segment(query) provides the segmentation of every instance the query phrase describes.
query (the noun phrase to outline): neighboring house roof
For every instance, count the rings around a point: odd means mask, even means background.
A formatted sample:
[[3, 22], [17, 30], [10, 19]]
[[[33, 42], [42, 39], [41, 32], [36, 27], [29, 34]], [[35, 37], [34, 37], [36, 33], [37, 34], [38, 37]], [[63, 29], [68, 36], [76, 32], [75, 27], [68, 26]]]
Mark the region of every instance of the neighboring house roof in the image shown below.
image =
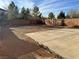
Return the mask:
[[1, 8], [0, 7], [0, 11], [7, 12], [7, 10], [5, 10]]

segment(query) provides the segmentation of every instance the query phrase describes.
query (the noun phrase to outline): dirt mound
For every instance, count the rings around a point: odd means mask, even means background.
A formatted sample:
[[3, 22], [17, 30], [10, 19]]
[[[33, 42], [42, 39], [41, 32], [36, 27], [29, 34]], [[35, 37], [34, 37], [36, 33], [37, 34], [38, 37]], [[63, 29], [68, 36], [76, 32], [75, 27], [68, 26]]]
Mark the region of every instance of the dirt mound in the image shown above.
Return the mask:
[[65, 24], [69, 27], [76, 27], [74, 28], [79, 27], [79, 19], [65, 19]]

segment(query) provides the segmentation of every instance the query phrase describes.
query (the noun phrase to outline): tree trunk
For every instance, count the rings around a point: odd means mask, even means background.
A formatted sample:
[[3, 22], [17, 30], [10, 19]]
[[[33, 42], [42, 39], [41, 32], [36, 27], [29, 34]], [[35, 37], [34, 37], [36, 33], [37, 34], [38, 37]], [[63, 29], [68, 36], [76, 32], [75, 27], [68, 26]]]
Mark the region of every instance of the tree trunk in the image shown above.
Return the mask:
[[61, 24], [61, 26], [65, 26], [64, 19], [62, 19]]

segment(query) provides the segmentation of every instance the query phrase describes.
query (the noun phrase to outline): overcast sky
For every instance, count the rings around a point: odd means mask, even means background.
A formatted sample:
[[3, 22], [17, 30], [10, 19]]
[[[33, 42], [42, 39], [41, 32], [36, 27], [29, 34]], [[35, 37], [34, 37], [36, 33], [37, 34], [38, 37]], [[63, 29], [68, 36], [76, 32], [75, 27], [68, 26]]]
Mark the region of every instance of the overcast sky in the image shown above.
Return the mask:
[[35, 7], [35, 5], [39, 7], [41, 12], [42, 12], [44, 16], [47, 16], [49, 12], [52, 12], [57, 15], [60, 11], [62, 11], [66, 12], [71, 9], [79, 9], [79, 0], [0, 0], [0, 8], [4, 8], [3, 9], [7, 8], [7, 7], [11, 1], [15, 1], [14, 2], [19, 8], [20, 10], [22, 7], [29, 8], [33, 8], [34, 5]]

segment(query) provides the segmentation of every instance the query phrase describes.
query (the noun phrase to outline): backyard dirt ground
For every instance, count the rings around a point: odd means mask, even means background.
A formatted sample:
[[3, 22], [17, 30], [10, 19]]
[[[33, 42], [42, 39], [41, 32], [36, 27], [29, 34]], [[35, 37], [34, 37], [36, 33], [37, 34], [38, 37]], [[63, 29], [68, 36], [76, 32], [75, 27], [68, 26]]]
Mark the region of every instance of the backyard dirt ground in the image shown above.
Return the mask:
[[[11, 29], [15, 34], [16, 36], [17, 34], [17, 37], [24, 40], [25, 41], [30, 40], [25, 38], [31, 37], [29, 38], [31, 38], [37, 42], [46, 46], [49, 47], [50, 50], [53, 51], [66, 59], [79, 59], [79, 29], [75, 29], [63, 28], [58, 29], [60, 28], [52, 28], [44, 26], [23, 26], [25, 27], [21, 27], [11, 28]], [[28, 55], [27, 56], [25, 55], [24, 57], [27, 57]], [[21, 58], [24, 56], [19, 57]], [[35, 51], [34, 53], [36, 53]], [[30, 53], [29, 55], [31, 55]]]
[[[37, 42], [46, 46], [49, 47], [50, 50], [53, 51], [59, 55], [65, 58], [66, 59], [79, 59], [79, 29], [75, 29], [65, 28], [59, 28], [61, 29], [57, 28], [52, 28], [44, 26], [24, 26], [20, 27], [10, 28], [11, 29], [13, 33], [15, 33], [16, 36], [21, 39], [25, 41], [29, 41], [27, 40], [32, 41], [32, 40], [27, 39], [28, 37], [36, 41]], [[33, 52], [19, 57], [19, 59], [27, 58], [28, 57], [28, 59], [31, 58], [29, 59], [33, 59], [30, 57], [35, 55], [36, 55], [36, 59], [41, 59], [43, 58], [39, 56], [40, 57], [38, 58], [38, 56], [38, 55], [35, 54], [39, 53], [39, 54], [44, 55], [46, 54], [46, 55], [47, 56], [43, 56], [45, 59], [46, 59], [46, 58], [51, 59], [51, 56], [52, 55], [47, 53], [47, 54], [46, 53], [45, 51], [44, 53], [45, 49], [44, 51], [41, 49], [37, 49], [37, 50]], [[49, 58], [47, 55], [48, 55], [50, 56]]]
[[43, 31], [39, 32], [31, 33], [26, 34], [28, 33], [25, 34], [30, 37], [36, 41], [40, 43], [38, 44], [42, 44], [48, 47], [49, 47], [50, 50], [55, 52], [60, 55], [66, 59], [79, 59], [79, 29], [73, 29], [64, 28], [60, 29], [51, 30]]
[[[15, 53], [15, 57], [17, 57], [18, 56], [18, 59], [63, 59], [60, 57], [57, 54], [54, 53], [53, 54], [49, 53], [50, 52], [44, 49], [45, 49], [38, 46], [38, 43], [34, 41], [36, 41], [29, 37], [27, 35], [24, 35], [29, 33], [34, 33], [34, 32], [41, 32], [41, 31], [53, 30], [54, 28], [50, 28], [45, 26], [22, 26], [22, 27], [13, 27], [13, 28], [10, 28], [10, 30], [12, 31], [17, 38], [20, 39], [17, 41], [21, 40], [23, 41], [26, 42], [26, 45], [24, 45], [24, 47], [26, 47], [26, 48], [24, 48], [22, 47], [22, 48], [20, 48], [19, 52], [18, 52], [18, 49], [17, 52]], [[22, 52], [26, 52], [23, 55]], [[27, 42], [29, 42], [29, 44], [27, 44]], [[17, 47], [17, 49], [20, 47]], [[22, 55], [19, 55], [19, 53]], [[13, 40], [16, 41], [16, 40]], [[23, 44], [23, 43], [20, 43]], [[27, 50], [25, 51], [25, 50]], [[27, 52], [27, 51], [29, 51]], [[18, 53], [18, 55], [17, 54]], [[18, 44], [18, 43], [17, 43]], [[30, 44], [31, 43], [31, 44]], [[37, 43], [37, 44], [36, 43]], [[18, 45], [17, 45], [18, 46]], [[20, 46], [20, 45], [19, 45]], [[23, 46], [23, 45], [22, 46]], [[15, 48], [15, 47], [14, 47]], [[23, 50], [22, 50], [23, 49]], [[22, 50], [22, 51], [21, 50]], [[21, 53], [20, 53], [21, 52]]]
[[24, 34], [28, 33], [31, 33], [41, 31], [45, 30], [44, 31], [49, 29], [51, 29], [43, 26], [30, 26], [16, 27], [12, 28], [5, 25], [4, 25], [3, 21], [1, 24], [0, 22], [0, 59], [62, 59], [60, 56], [55, 53], [52, 54], [48, 51], [42, 47], [40, 47], [38, 43], [36, 41], [29, 37]]

